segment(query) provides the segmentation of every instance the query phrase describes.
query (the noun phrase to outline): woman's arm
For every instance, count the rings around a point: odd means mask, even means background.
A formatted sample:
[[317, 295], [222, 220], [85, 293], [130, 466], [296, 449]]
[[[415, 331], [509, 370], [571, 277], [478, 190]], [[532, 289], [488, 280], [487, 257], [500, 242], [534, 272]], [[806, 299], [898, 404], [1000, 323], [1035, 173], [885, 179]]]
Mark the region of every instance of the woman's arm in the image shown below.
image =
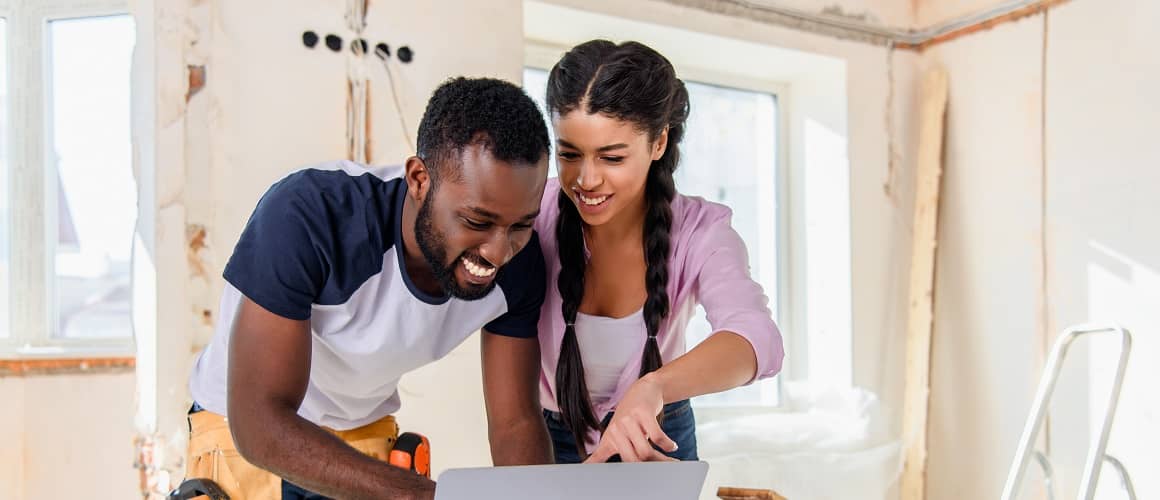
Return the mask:
[[636, 384], [645, 383], [656, 384], [661, 391], [663, 404], [684, 400], [692, 397], [724, 391], [746, 384], [755, 378], [757, 366], [756, 354], [750, 343], [744, 337], [732, 332], [722, 331], [714, 334], [686, 354], [639, 380]]
[[616, 411], [596, 450], [587, 461], [599, 463], [618, 453], [624, 461], [664, 460], [668, 458], [651, 448], [650, 441], [666, 451], [674, 451], [677, 445], [662, 432], [655, 419], [665, 404], [700, 395], [723, 391], [774, 375], [780, 370], [784, 354], [781, 335], [774, 323], [762, 287], [750, 277], [745, 244], [725, 219], [708, 225], [697, 235], [686, 267], [696, 270], [696, 294], [715, 333], [694, 349], [634, 383], [618, 403]]

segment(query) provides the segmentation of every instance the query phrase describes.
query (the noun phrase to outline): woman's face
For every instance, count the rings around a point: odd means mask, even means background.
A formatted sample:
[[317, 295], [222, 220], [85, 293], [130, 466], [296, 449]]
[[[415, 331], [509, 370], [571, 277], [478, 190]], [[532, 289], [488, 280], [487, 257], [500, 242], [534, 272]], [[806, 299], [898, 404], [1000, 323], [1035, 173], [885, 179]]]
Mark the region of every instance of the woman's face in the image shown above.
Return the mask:
[[553, 124], [557, 141], [558, 172], [562, 191], [576, 206], [584, 222], [591, 226], [602, 225], [624, 214], [644, 210], [644, 189], [651, 162], [662, 157], [667, 143], [667, 130], [654, 142], [650, 141], [647, 133], [640, 130], [632, 123], [599, 113], [590, 114], [578, 109], [563, 115], [553, 114]]

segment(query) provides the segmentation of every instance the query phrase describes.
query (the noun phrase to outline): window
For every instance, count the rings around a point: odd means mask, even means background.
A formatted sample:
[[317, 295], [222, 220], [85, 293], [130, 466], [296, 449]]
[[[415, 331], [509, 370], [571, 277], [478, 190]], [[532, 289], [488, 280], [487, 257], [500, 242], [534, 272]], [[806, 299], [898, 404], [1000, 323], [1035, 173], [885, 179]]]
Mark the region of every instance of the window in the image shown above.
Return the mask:
[[46, 156], [46, 177], [55, 181], [46, 183], [49, 207], [56, 206], [56, 231], [46, 236], [55, 248], [54, 270], [53, 335], [61, 338], [126, 337], [130, 332], [129, 259], [136, 215], [136, 185], [133, 177], [129, 119], [129, 81], [134, 32], [132, 20], [127, 16], [105, 17], [56, 20], [48, 22], [49, 72], [50, 143]]
[[8, 227], [10, 195], [8, 197], [8, 166], [7, 139], [9, 127], [8, 101], [7, 52], [8, 45], [7, 30], [7, 19], [0, 16], [0, 340], [8, 339], [9, 335], [9, 291], [10, 287], [9, 274], [9, 232]]
[[[749, 252], [752, 275], [761, 283], [776, 314], [779, 292], [778, 212], [777, 207], [778, 177], [778, 112], [776, 96], [771, 93], [702, 83], [686, 80], [691, 109], [685, 138], [682, 142], [682, 158], [675, 177], [679, 192], [728, 205], [733, 211], [733, 226], [745, 241]], [[729, 391], [698, 398], [698, 406], [776, 406], [779, 401], [779, 381], [775, 378]], [[547, 70], [527, 67], [524, 72], [524, 87], [543, 109], [547, 80]], [[701, 307], [685, 332], [689, 350], [712, 333]]]
[[[137, 211], [137, 189], [133, 174], [130, 126], [130, 92], [131, 60], [137, 31], [124, 0], [45, 0], [15, 4], [0, 27], [4, 47], [11, 40], [14, 51], [0, 50], [0, 76], [12, 76], [0, 82], [0, 129], [6, 132], [0, 144], [0, 232], [0, 333], [0, 343], [10, 355], [47, 355], [83, 352], [130, 352], [132, 343], [130, 261]], [[7, 114], [9, 102], [20, 104]]]

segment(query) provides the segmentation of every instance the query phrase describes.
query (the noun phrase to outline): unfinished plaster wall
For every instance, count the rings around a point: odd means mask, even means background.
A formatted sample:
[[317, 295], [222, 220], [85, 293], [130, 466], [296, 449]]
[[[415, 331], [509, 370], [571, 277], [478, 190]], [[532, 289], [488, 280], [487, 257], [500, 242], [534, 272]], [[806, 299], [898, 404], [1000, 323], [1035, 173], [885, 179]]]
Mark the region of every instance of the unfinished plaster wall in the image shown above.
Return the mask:
[[[1046, 70], [1046, 199], [1049, 330], [1053, 337], [1062, 328], [1086, 321], [1115, 321], [1133, 331], [1133, 349], [1108, 450], [1123, 463], [1132, 476], [1138, 498], [1160, 498], [1160, 431], [1160, 393], [1155, 386], [1160, 377], [1160, 236], [1156, 229], [1156, 214], [1160, 214], [1160, 145], [1154, 136], [1160, 128], [1160, 61], [1155, 52], [1160, 40], [1154, 21], [1160, 18], [1160, 3], [1150, 0], [1074, 0], [1049, 12]], [[1077, 345], [1060, 383], [1065, 389], [1051, 413], [1051, 456], [1063, 479], [1056, 498], [1074, 494], [1083, 454], [1100, 418], [1117, 347], [1105, 340]], [[1104, 466], [1098, 499], [1124, 498], [1113, 470]]]
[[[1135, 344], [1109, 449], [1131, 472], [1139, 498], [1156, 497], [1157, 427], [1160, 402], [1155, 391], [1158, 317], [1160, 294], [1160, 238], [1150, 228], [1158, 210], [1160, 150], [1152, 136], [1158, 125], [1160, 102], [1153, 91], [1160, 83], [1160, 65], [1151, 50], [1160, 40], [1148, 20], [1160, 17], [1160, 6], [1148, 0], [1073, 0], [1040, 15], [948, 43], [924, 53], [923, 64], [944, 64], [950, 73], [946, 161], [940, 237], [931, 405], [929, 499], [992, 498], [1000, 494], [1047, 350], [1062, 328], [1090, 321], [1117, 321], [1135, 332]], [[1048, 444], [1056, 476], [1056, 498], [1074, 498], [1084, 454], [1099, 418], [1116, 351], [1114, 343], [1078, 343], [1068, 361], [1051, 410]], [[1123, 498], [1114, 470], [1104, 467], [1099, 498]], [[1042, 476], [1033, 466], [1027, 482], [1038, 485]]]
[[133, 468], [133, 405], [134, 377], [132, 373], [114, 374], [72, 374], [0, 377], [0, 401], [5, 401], [0, 419], [0, 499], [123, 498], [137, 497], [137, 476]]
[[[391, 46], [390, 63], [406, 128], [400, 125], [386, 70], [373, 55], [355, 61], [349, 43], [356, 37], [346, 20], [348, 2], [142, 0], [134, 5], [141, 37], [152, 44], [135, 58], [137, 160], [142, 190], [141, 268], [138, 272], [139, 305], [138, 346], [141, 402], [137, 418], [139, 431], [161, 439], [161, 464], [180, 474], [185, 435], [184, 410], [189, 403], [186, 382], [194, 356], [212, 333], [222, 283], [220, 275], [235, 242], [260, 195], [274, 180], [306, 164], [347, 157], [348, 73], [370, 80], [368, 131], [372, 164], [401, 163], [409, 153], [428, 96], [441, 81], [455, 75], [492, 76], [518, 82], [522, 58], [521, 3], [515, 0], [494, 1], [369, 2], [363, 36], [372, 47], [381, 42]], [[433, 391], [410, 396], [406, 378], [402, 388], [413, 427], [446, 446], [436, 451], [434, 466], [438, 472], [454, 457], [468, 457], [477, 465], [487, 458], [485, 440], [481, 450], [453, 447], [463, 423], [457, 420], [456, 405], [469, 404], [461, 392]], [[342, 36], [344, 42], [339, 52], [329, 50], [322, 41], [312, 50], [302, 45], [304, 31]], [[478, 357], [478, 343], [472, 340], [449, 358], [451, 364]], [[400, 63], [396, 54], [405, 45], [415, 54], [410, 64]], [[451, 369], [456, 376], [477, 375], [477, 367]], [[204, 86], [190, 80], [190, 73], [204, 71]], [[482, 410], [482, 400], [475, 389], [476, 405]]]
[[915, 27], [921, 29], [932, 28], [962, 17], [986, 11], [1004, 3], [1002, 0], [957, 0], [953, 1], [941, 0], [913, 0], [914, 14]]
[[815, 0], [758, 0], [751, 3], [760, 5], [765, 4], [796, 9], [801, 11], [826, 15], [876, 25], [902, 29], [914, 27], [917, 3], [909, 0], [844, 0], [819, 2]]
[[25, 460], [24, 453], [26, 433], [25, 428], [25, 413], [22, 406], [26, 393], [24, 379], [16, 377], [0, 377], [0, 401], [20, 402], [20, 405], [5, 405], [6, 411], [0, 411], [0, 442], [4, 443], [0, 457], [0, 498], [24, 498], [24, 476]]
[[944, 65], [949, 75], [949, 96], [946, 116], [945, 169], [940, 209], [929, 431], [928, 495], [930, 499], [998, 498], [1034, 388], [1040, 356], [1042, 266], [1040, 256], [1041, 188], [1041, 60], [1042, 20], [1031, 18], [935, 47], [925, 54], [923, 63]]

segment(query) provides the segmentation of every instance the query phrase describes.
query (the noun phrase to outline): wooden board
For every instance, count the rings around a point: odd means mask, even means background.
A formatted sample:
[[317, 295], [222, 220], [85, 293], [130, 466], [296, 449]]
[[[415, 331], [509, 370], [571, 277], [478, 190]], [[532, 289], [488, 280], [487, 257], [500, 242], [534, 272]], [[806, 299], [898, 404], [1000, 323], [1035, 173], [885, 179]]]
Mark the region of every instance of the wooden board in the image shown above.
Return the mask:
[[787, 500], [786, 498], [771, 490], [724, 487], [719, 487], [717, 494], [721, 500]]
[[933, 324], [933, 298], [939, 198], [941, 180], [944, 119], [947, 100], [947, 75], [942, 68], [934, 68], [925, 74], [922, 84], [919, 146], [917, 160], [917, 175], [912, 254], [910, 273], [906, 368], [903, 423], [903, 442], [905, 449], [905, 462], [901, 484], [902, 500], [919, 500], [925, 498], [926, 440], [929, 395], [930, 355]]

